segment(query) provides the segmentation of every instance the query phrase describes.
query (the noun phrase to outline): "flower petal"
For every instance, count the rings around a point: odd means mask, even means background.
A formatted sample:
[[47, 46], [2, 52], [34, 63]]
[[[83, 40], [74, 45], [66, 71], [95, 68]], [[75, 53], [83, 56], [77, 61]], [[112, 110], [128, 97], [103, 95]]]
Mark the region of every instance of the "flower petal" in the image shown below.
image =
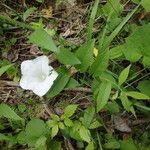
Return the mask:
[[[48, 75], [50, 70], [48, 57], [46, 56], [39, 56], [41, 57], [37, 57], [37, 58], [33, 60], [34, 67], [37, 68], [38, 73]], [[52, 66], [51, 69], [53, 69]]]
[[39, 96], [42, 96], [46, 94], [53, 84], [54, 80], [56, 80], [56, 79], [58, 75], [56, 71], [52, 71], [51, 75], [48, 76], [44, 81], [39, 84], [36, 85], [33, 90], [34, 93]]
[[33, 65], [33, 61], [31, 60], [25, 60], [27, 61], [23, 61], [21, 64], [21, 71], [22, 75], [30, 75], [31, 73], [31, 69]]

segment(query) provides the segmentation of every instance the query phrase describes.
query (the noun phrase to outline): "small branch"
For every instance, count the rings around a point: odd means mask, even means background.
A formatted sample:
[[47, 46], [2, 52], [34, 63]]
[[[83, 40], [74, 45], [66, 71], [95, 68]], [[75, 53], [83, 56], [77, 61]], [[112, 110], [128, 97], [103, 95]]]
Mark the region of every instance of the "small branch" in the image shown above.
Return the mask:
[[32, 30], [34, 30], [32, 26], [25, 23], [20, 22], [10, 18], [11, 17], [5, 16], [0, 15], [0, 21], [5, 23], [10, 24], [14, 26], [16, 26], [27, 29]]
[[72, 91], [79, 92], [92, 93], [92, 92], [91, 88], [79, 87], [78, 88], [66, 89], [64, 90], [67, 91]]
[[67, 149], [68, 150], [75, 150], [70, 141], [70, 140], [64, 137], [64, 140], [65, 146]]
[[51, 117], [53, 113], [52, 112], [49, 108], [45, 102], [43, 97], [40, 97], [40, 101], [41, 101], [45, 110], [49, 115]]

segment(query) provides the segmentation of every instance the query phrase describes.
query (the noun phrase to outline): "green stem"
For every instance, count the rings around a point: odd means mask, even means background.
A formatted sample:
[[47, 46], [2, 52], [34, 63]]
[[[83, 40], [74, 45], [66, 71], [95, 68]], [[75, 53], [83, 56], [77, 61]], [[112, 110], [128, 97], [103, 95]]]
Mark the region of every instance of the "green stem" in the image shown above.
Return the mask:
[[35, 29], [31, 26], [21, 22], [15, 20], [8, 17], [9, 16], [4, 16], [0, 15], [0, 22], [1, 22], [13, 25], [19, 27], [26, 29], [33, 30]]

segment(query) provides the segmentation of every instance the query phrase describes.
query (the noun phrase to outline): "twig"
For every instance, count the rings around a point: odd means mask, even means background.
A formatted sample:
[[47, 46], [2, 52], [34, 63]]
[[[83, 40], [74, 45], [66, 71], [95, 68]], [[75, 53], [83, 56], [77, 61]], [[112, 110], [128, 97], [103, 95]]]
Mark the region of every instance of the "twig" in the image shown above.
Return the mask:
[[4, 16], [0, 15], [0, 21], [2, 22], [6, 22], [4, 23], [10, 24], [14, 26], [16, 26], [27, 29], [32, 30], [34, 30], [32, 26], [29, 25], [15, 20], [8, 17], [9, 16]]
[[66, 145], [67, 150], [75, 150], [70, 141], [70, 140], [64, 137], [65, 147]]
[[46, 103], [45, 102], [43, 97], [40, 97], [40, 101], [41, 101], [45, 110], [49, 115], [51, 117], [53, 113], [52, 112], [48, 107]]
[[79, 92], [92, 93], [92, 92], [91, 88], [79, 87], [78, 88], [66, 89], [64, 90], [67, 91], [72, 91]]

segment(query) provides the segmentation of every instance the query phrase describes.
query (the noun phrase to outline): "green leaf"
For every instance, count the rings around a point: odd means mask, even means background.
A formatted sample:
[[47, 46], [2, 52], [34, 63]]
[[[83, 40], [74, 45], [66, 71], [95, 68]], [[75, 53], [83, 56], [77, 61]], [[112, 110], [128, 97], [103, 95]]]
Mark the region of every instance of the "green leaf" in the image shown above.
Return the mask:
[[36, 11], [36, 8], [34, 7], [30, 7], [30, 8], [26, 10], [23, 14], [23, 19], [24, 21], [32, 14]]
[[31, 119], [26, 126], [26, 127], [25, 131], [28, 137], [33, 138], [33, 137], [38, 138], [42, 135], [45, 135], [47, 131], [46, 125], [43, 120], [37, 119], [33, 118], [35, 119]]
[[134, 105], [144, 110], [149, 111], [150, 111], [150, 107], [148, 107], [141, 103], [137, 102], [135, 103], [134, 104]]
[[136, 8], [135, 6], [135, 10], [134, 8], [131, 13], [128, 14], [116, 28], [109, 36], [106, 40], [103, 47], [103, 50], [107, 49], [115, 37], [116, 37], [123, 27], [129, 20], [137, 10], [139, 8], [139, 4]]
[[93, 52], [95, 40], [90, 40], [90, 41], [85, 43], [78, 48], [76, 52], [76, 56], [77, 56], [81, 63], [80, 65], [76, 65], [76, 68], [80, 69], [81, 72], [85, 72], [93, 62]]
[[136, 146], [133, 142], [133, 140], [124, 140], [120, 142], [120, 150], [138, 150]]
[[56, 140], [51, 140], [50, 142], [49, 140], [48, 146], [51, 148], [48, 150], [61, 150], [62, 149], [61, 146], [61, 142], [57, 142]]
[[36, 0], [37, 2], [42, 3], [45, 1], [43, 0]]
[[14, 143], [15, 143], [15, 137], [8, 135], [10, 136], [3, 135], [5, 134], [0, 133], [0, 139], [1, 143], [3, 141], [8, 141]]
[[56, 54], [57, 57], [59, 61], [63, 64], [71, 64], [69, 65], [81, 64], [80, 60], [76, 57], [74, 53], [73, 53], [67, 49], [65, 48], [61, 48], [59, 52], [57, 53]]
[[120, 45], [115, 47], [111, 49], [110, 48], [109, 54], [110, 52], [110, 59], [115, 59], [121, 57], [123, 54], [122, 49], [122, 45]]
[[26, 140], [29, 145], [31, 146], [35, 146], [36, 142], [41, 136], [45, 136], [47, 134], [48, 130], [46, 125], [43, 120], [37, 119], [33, 118], [35, 119], [31, 119], [26, 126], [25, 132], [26, 136]]
[[42, 136], [36, 141], [35, 146], [35, 150], [46, 150], [47, 149], [46, 142], [47, 138], [44, 136]]
[[119, 86], [121, 86], [126, 80], [129, 74], [129, 72], [131, 65], [130, 65], [127, 67], [120, 73], [119, 78]]
[[131, 97], [135, 99], [140, 99], [138, 100], [142, 99], [140, 100], [146, 100], [150, 99], [150, 97], [142, 93], [133, 91], [130, 91], [125, 93], [126, 95]]
[[146, 66], [148, 64], [149, 66], [149, 60], [148, 60], [150, 57], [150, 46], [149, 48], [150, 39], [149, 34], [150, 36], [150, 23], [146, 24], [143, 24], [145, 25], [139, 27], [127, 38], [126, 39], [126, 43], [124, 44], [125, 46], [124, 51], [123, 51], [125, 56], [127, 60], [134, 61], [132, 62], [137, 61], [142, 55], [144, 58], [143, 62]]
[[52, 129], [51, 136], [52, 138], [57, 135], [57, 134], [59, 130], [58, 125], [55, 125]]
[[143, 61], [142, 62], [145, 68], [148, 67], [150, 67], [150, 57], [145, 57], [147, 56], [143, 57]]
[[40, 47], [51, 51], [57, 53], [59, 51], [54, 42], [52, 39], [52, 37], [43, 29], [39, 29], [35, 30], [29, 37], [29, 41], [34, 44], [35, 44]]
[[89, 130], [83, 126], [81, 126], [79, 130], [79, 133], [82, 139], [87, 142], [89, 143], [91, 140], [91, 136]]
[[85, 150], [94, 150], [94, 146], [93, 142], [92, 142], [88, 143], [88, 144]]
[[144, 81], [140, 81], [138, 84], [138, 87], [137, 87], [140, 91], [142, 93], [148, 96], [150, 96], [150, 80], [142, 80]]
[[104, 148], [109, 149], [119, 149], [120, 147], [120, 143], [119, 142], [115, 140], [116, 141], [111, 141], [107, 143], [104, 144]]
[[59, 75], [56, 80], [55, 80], [53, 85], [49, 92], [48, 91], [47, 98], [52, 98], [57, 95], [64, 89], [68, 82], [70, 78], [70, 75], [69, 74], [65, 72], [61, 72], [60, 74], [59, 72]]
[[112, 17], [115, 18], [121, 14], [123, 7], [120, 2], [120, 0], [109, 0], [106, 4], [105, 6], [104, 4], [104, 7], [102, 9], [105, 16], [108, 16], [112, 11]]
[[109, 58], [109, 51], [107, 50], [103, 52], [98, 54], [98, 55], [96, 59], [92, 65], [90, 69], [90, 73], [93, 74], [94, 77], [99, 76], [107, 69]]
[[73, 126], [73, 124], [72, 120], [68, 119], [70, 118], [65, 118], [64, 120], [64, 124], [69, 127]]
[[2, 66], [0, 69], [0, 76], [2, 76], [2, 74], [6, 72], [9, 68], [13, 66], [13, 64], [9, 64], [9, 65]]
[[17, 115], [14, 111], [15, 110], [13, 110], [7, 105], [2, 103], [1, 105], [0, 103], [0, 117], [3, 116], [1, 117], [5, 117], [9, 119], [16, 120], [24, 120], [22, 118]]
[[92, 38], [93, 31], [93, 27], [96, 15], [98, 8], [99, 0], [95, 0], [94, 5], [92, 9], [92, 11], [90, 17], [89, 22], [87, 30], [87, 36], [89, 42]]
[[64, 112], [64, 116], [68, 118], [72, 116], [75, 112], [78, 106], [79, 105], [71, 104], [73, 105], [69, 105], [65, 108]]
[[120, 96], [121, 101], [124, 108], [129, 112], [131, 110], [131, 106], [132, 104], [129, 100], [125, 93], [123, 91]]
[[95, 129], [102, 126], [102, 125], [99, 121], [95, 120], [97, 121], [94, 121], [90, 124], [89, 129]]
[[118, 104], [114, 101], [110, 102], [108, 102], [106, 106], [106, 107], [111, 114], [118, 113], [119, 113], [119, 108]]
[[70, 79], [65, 88], [70, 89], [80, 86], [79, 82], [73, 78], [70, 78]]
[[98, 92], [96, 92], [96, 96], [97, 95], [95, 99], [96, 99], [96, 112], [99, 112], [107, 103], [108, 102], [111, 91], [111, 83], [108, 81], [103, 80], [100, 84], [98, 88]]
[[91, 106], [87, 108], [84, 112], [83, 122], [86, 127], [88, 128], [91, 124], [93, 120], [95, 113], [95, 108], [92, 106]]
[[150, 1], [148, 0], [142, 0], [141, 4], [146, 11], [149, 12], [150, 12]]

